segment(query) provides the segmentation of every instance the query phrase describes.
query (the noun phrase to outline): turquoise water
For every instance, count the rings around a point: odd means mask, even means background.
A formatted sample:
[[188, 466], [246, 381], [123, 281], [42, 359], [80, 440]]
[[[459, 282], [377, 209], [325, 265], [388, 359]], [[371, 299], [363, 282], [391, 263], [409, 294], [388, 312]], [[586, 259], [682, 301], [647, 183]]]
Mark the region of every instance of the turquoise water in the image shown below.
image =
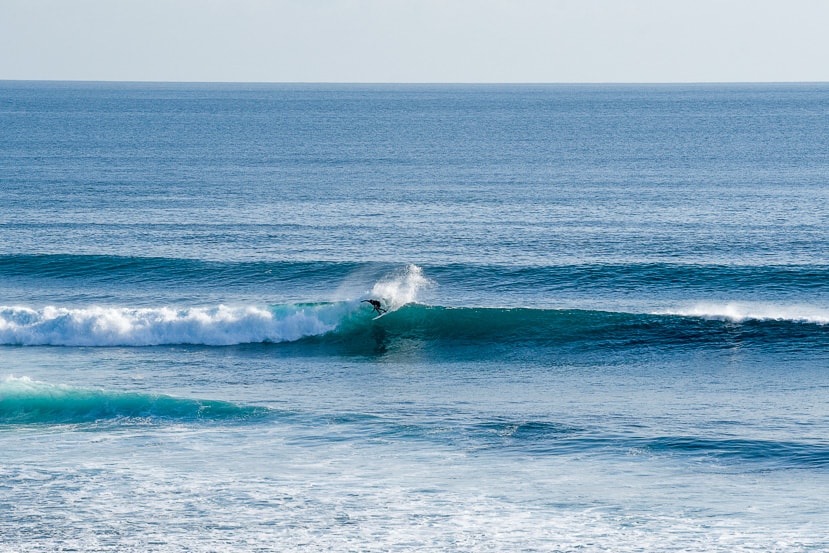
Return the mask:
[[[447, 551], [826, 551], [829, 483], [829, 262], [823, 252], [829, 240], [829, 87], [822, 85], [520, 86], [199, 85], [0, 82], [0, 551], [265, 551], [274, 550]], [[376, 321], [364, 298], [379, 298], [390, 312]]]

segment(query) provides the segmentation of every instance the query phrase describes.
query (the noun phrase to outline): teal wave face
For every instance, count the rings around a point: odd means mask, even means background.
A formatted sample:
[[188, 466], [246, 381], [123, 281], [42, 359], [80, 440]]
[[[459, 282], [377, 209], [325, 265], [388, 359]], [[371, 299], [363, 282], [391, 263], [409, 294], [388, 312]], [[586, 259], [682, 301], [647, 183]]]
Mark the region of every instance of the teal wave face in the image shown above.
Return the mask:
[[25, 378], [10, 377], [0, 383], [0, 425], [36, 424], [75, 424], [90, 423], [105, 420], [143, 420], [185, 422], [212, 421], [241, 421], [265, 417], [270, 411], [261, 407], [239, 406], [229, 402], [178, 398], [166, 395], [117, 392], [44, 383]]
[[586, 310], [565, 310], [482, 308], [451, 308], [410, 304], [368, 324], [363, 320], [342, 326], [335, 332], [315, 339], [344, 343], [353, 348], [371, 348], [389, 351], [411, 348], [413, 344], [445, 349], [467, 347], [491, 353], [493, 348], [525, 349], [540, 348], [623, 349], [632, 347], [727, 348], [751, 345], [766, 347], [826, 347], [829, 330], [822, 313], [813, 314], [781, 313], [771, 310], [755, 312], [723, 309], [701, 310], [690, 313], [645, 314]]

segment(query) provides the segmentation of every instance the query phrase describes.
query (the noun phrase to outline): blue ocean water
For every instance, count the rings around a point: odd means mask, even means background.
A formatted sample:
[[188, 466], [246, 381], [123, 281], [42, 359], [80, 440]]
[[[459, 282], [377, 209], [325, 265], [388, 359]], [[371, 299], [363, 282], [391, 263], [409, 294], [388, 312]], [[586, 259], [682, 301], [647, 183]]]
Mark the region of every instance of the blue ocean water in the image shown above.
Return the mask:
[[[829, 86], [822, 84], [714, 85], [459, 86], [144, 84], [0, 82], [0, 551], [795, 551], [829, 550], [829, 316]], [[377, 320], [366, 298], [379, 298], [390, 312]]]

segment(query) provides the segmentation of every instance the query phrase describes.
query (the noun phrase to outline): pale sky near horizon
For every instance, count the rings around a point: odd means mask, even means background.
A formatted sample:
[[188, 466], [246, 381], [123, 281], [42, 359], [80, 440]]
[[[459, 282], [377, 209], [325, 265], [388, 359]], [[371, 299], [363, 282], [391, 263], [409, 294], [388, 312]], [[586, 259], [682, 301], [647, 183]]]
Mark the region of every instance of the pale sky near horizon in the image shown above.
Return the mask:
[[755, 82], [829, 81], [829, 0], [811, 0], [321, 0], [0, 0], [0, 80], [62, 80], [284, 82]]

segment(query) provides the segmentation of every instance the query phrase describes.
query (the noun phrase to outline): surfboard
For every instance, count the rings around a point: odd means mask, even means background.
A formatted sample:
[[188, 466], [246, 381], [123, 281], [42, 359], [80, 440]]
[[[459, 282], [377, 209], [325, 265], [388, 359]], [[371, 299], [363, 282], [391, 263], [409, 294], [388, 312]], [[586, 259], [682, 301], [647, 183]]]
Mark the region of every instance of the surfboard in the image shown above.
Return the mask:
[[373, 318], [372, 320], [376, 320], [388, 314], [389, 312], [390, 311], [386, 311]]

